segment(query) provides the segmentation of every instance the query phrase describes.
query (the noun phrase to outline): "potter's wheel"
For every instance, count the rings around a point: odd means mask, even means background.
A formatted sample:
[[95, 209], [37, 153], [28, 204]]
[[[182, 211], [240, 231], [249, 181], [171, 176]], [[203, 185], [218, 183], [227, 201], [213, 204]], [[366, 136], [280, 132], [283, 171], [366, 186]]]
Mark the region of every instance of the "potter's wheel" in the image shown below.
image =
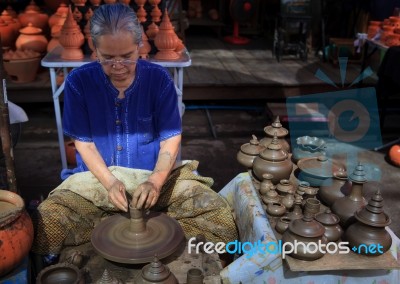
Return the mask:
[[179, 223], [174, 219], [162, 213], [156, 212], [152, 212], [148, 214], [143, 214], [141, 210], [130, 207], [130, 216], [116, 215], [109, 217], [96, 226], [91, 235], [91, 242], [95, 250], [106, 259], [120, 263], [136, 264], [139, 263], [147, 263], [153, 261], [155, 254], [160, 259], [169, 256], [177, 249], [184, 238], [184, 233]]

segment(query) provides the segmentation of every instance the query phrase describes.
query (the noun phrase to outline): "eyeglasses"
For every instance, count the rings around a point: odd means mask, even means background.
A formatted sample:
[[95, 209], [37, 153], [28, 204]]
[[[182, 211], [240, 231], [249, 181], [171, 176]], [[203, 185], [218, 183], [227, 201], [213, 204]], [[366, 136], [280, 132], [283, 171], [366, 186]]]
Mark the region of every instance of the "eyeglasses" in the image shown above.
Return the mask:
[[106, 66], [113, 66], [117, 64], [120, 64], [125, 66], [129, 66], [133, 65], [137, 63], [137, 60], [127, 59], [122, 59], [118, 60], [114, 59], [101, 59], [103, 60], [98, 59], [98, 61], [101, 65]]

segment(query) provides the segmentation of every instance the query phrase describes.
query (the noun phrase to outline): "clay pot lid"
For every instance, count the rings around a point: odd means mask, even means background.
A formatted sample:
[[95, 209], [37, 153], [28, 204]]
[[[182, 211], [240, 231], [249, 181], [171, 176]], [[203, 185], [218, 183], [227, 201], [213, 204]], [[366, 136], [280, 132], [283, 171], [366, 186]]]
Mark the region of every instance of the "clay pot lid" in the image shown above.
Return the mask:
[[255, 135], [252, 135], [252, 138], [249, 143], [244, 143], [246, 144], [241, 145], [240, 150], [244, 153], [248, 155], [255, 156], [259, 155], [260, 153], [264, 148], [263, 146], [259, 145], [259, 141]]
[[309, 218], [305, 216], [304, 215], [302, 219], [296, 219], [292, 221], [289, 225], [289, 230], [295, 234], [296, 234], [303, 237], [318, 237], [323, 235], [325, 231], [325, 228], [311, 217]]
[[149, 264], [143, 267], [141, 274], [142, 278], [152, 283], [157, 283], [162, 281], [170, 277], [171, 273], [168, 267], [162, 264], [157, 257], [158, 256], [155, 256], [152, 262]]
[[288, 156], [287, 152], [283, 150], [281, 145], [278, 141], [278, 139], [276, 135], [275, 135], [271, 142], [267, 147], [267, 148], [260, 153], [260, 157], [266, 160], [271, 161], [281, 161], [286, 160]]
[[334, 172], [338, 171], [341, 168], [345, 168], [345, 166], [335, 161], [330, 159], [325, 155], [321, 155], [317, 157], [302, 158], [298, 161], [297, 165], [300, 170], [307, 174], [317, 177], [324, 178], [328, 178], [332, 177]]
[[151, 212], [148, 214], [142, 214], [141, 210], [130, 207], [130, 216], [125, 215], [114, 215], [106, 219], [96, 226], [92, 232], [91, 238], [91, 242], [95, 251], [105, 258], [118, 263], [127, 263], [131, 264], [138, 263], [147, 263], [152, 261], [156, 253], [160, 259], [168, 256], [175, 252], [184, 239], [184, 233], [179, 223], [174, 219], [163, 213], [157, 212]]
[[18, 49], [16, 51], [10, 50], [4, 53], [3, 55], [3, 59], [8, 61], [17, 60], [22, 60], [36, 58], [40, 57], [40, 53], [37, 52], [33, 50], [28, 49], [24, 50]]
[[0, 190], [0, 228], [12, 222], [16, 219], [21, 215], [25, 208], [24, 202], [22, 198], [18, 195], [17, 194], [7, 190]]
[[354, 215], [357, 220], [365, 224], [376, 227], [384, 227], [390, 224], [391, 220], [389, 216], [383, 211], [383, 198], [379, 189], [371, 198], [368, 203], [365, 207], [356, 211]]
[[288, 134], [288, 130], [281, 125], [279, 117], [278, 115], [275, 120], [271, 125], [267, 126], [264, 129], [264, 131], [268, 136], [273, 137], [276, 133], [276, 137], [281, 138], [287, 135]]
[[42, 29], [38, 28], [32, 25], [34, 24], [30, 23], [29, 22], [28, 26], [25, 27], [19, 30], [19, 31], [21, 34], [32, 35], [40, 34], [42, 33]]
[[326, 211], [322, 213], [316, 214], [315, 219], [319, 222], [324, 225], [334, 225], [340, 222], [340, 218], [336, 215], [332, 213], [330, 209], [326, 209]]
[[37, 12], [41, 11], [39, 7], [40, 6], [37, 6], [35, 2], [33, 0], [26, 6], [25, 10], [26, 12], [31, 11], [37, 11]]
[[349, 177], [349, 180], [356, 183], [363, 183], [367, 182], [366, 175], [364, 169], [364, 167], [360, 162], [356, 167], [352, 173]]

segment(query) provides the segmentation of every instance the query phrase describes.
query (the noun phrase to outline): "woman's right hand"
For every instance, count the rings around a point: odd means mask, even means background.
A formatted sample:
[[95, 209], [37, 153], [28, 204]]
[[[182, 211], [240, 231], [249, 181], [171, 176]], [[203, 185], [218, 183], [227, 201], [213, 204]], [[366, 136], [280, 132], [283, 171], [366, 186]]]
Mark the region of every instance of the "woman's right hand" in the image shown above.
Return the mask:
[[123, 211], [126, 212], [128, 211], [128, 203], [125, 192], [126, 190], [125, 186], [120, 180], [116, 179], [108, 189], [108, 195], [109, 201], [113, 204], [118, 208]]

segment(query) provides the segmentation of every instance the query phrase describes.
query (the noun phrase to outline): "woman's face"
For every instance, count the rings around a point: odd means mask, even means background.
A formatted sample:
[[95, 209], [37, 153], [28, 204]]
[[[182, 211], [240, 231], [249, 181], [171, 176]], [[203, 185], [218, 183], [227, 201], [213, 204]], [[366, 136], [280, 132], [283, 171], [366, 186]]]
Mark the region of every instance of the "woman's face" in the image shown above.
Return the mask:
[[134, 43], [133, 36], [130, 32], [120, 32], [116, 34], [103, 35], [98, 38], [96, 49], [97, 56], [102, 66], [104, 71], [111, 81], [116, 87], [128, 87], [132, 82], [135, 75], [136, 63], [138, 56], [138, 45]]

